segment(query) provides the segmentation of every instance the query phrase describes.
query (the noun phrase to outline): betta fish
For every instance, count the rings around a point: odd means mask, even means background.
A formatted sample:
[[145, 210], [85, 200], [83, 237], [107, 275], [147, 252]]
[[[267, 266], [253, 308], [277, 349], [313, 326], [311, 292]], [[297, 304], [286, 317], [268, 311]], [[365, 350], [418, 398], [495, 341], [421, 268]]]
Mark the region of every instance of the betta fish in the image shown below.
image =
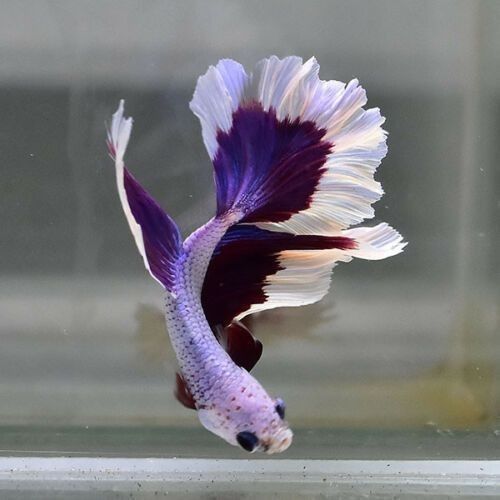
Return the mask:
[[384, 194], [373, 174], [387, 152], [384, 119], [378, 108], [364, 109], [367, 95], [356, 79], [346, 83], [320, 80], [318, 63], [313, 57], [304, 63], [300, 57], [272, 58], [261, 60], [251, 74], [238, 63], [224, 58], [199, 78], [189, 107], [200, 120], [203, 140], [212, 164], [216, 195], [216, 215], [183, 241], [178, 226], [123, 165], [133, 119], [124, 117], [124, 104], [121, 100], [108, 131], [108, 150], [115, 163], [118, 194], [129, 225], [147, 270], [165, 291], [165, 322], [180, 367], [176, 379], [176, 397], [183, 405], [196, 410], [202, 426], [223, 439], [248, 451], [281, 452], [290, 446], [293, 436], [285, 417], [285, 402], [270, 395], [250, 373], [262, 354], [262, 345], [240, 321], [253, 313], [279, 307], [300, 306], [317, 302], [328, 292], [333, 266], [356, 258], [376, 260], [399, 254], [405, 245], [400, 234], [384, 222], [372, 227], [350, 227], [374, 216], [372, 205]]

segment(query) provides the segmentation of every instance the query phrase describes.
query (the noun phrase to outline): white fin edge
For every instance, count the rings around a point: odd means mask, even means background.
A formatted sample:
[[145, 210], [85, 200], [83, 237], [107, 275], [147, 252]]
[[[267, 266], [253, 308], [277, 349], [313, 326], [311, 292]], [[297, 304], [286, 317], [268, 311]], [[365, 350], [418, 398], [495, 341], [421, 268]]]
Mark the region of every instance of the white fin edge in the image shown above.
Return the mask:
[[266, 302], [253, 305], [237, 317], [238, 320], [250, 314], [261, 311], [281, 307], [296, 307], [317, 302], [325, 296], [330, 287], [332, 270], [338, 261], [349, 262], [352, 258], [347, 251], [334, 249], [332, 250], [288, 250], [279, 253], [279, 261], [281, 269], [277, 273], [266, 278], [266, 283], [263, 288], [267, 298]]
[[342, 235], [356, 240], [358, 247], [354, 250], [349, 250], [350, 255], [354, 257], [369, 260], [380, 260], [401, 253], [407, 244], [399, 233], [386, 223], [381, 223], [373, 227], [361, 227], [348, 230], [342, 231]]
[[124, 118], [124, 100], [121, 99], [117, 110], [112, 116], [112, 122], [107, 134], [110, 153], [115, 162], [116, 180], [120, 201], [131, 231], [146, 268], [157, 282], [162, 283], [151, 274], [149, 263], [147, 259], [146, 254], [141, 226], [136, 221], [131, 211], [124, 184], [124, 157], [131, 134], [133, 123], [132, 117]]
[[199, 77], [197, 83], [192, 100], [189, 105], [191, 110], [200, 119], [203, 141], [212, 161], [218, 148], [217, 135], [219, 131], [228, 132], [232, 125], [233, 113], [239, 106], [244, 95], [249, 79], [242, 65], [230, 59], [221, 59], [216, 66], [210, 66], [205, 74]]
[[279, 307], [295, 307], [315, 303], [322, 299], [327, 293], [330, 287], [333, 269], [338, 262], [348, 262], [355, 258], [371, 260], [380, 260], [401, 253], [407, 244], [399, 233], [386, 223], [382, 223], [374, 227], [363, 227], [342, 231], [340, 235], [355, 239], [357, 244], [357, 249], [341, 250], [337, 249], [327, 250], [296, 250], [282, 251], [279, 255], [279, 262], [281, 269], [275, 274], [267, 277], [263, 289], [267, 299], [264, 303], [254, 304], [247, 310], [241, 313], [237, 318], [239, 320], [250, 314]]

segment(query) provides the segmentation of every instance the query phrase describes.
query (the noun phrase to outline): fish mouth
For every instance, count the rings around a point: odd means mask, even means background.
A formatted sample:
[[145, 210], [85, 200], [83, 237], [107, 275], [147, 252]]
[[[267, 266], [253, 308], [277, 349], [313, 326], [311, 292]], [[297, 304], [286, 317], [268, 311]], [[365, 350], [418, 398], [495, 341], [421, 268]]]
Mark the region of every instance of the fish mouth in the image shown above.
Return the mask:
[[277, 435], [270, 439], [265, 441], [261, 442], [259, 446], [259, 451], [263, 451], [267, 454], [271, 454], [280, 453], [288, 449], [292, 442], [293, 438], [293, 432], [289, 429], [285, 429]]

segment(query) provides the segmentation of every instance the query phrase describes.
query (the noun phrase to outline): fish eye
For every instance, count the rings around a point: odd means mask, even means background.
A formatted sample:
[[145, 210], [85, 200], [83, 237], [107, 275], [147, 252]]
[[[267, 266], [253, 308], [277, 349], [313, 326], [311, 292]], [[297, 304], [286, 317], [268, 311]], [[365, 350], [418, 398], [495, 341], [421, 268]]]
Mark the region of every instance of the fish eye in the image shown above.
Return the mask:
[[251, 452], [257, 447], [258, 439], [254, 433], [247, 431], [243, 431], [238, 433], [236, 437], [237, 441], [241, 447], [247, 451]]
[[286, 407], [285, 403], [282, 399], [278, 398], [276, 401], [275, 410], [282, 420], [283, 419], [285, 418], [285, 411]]

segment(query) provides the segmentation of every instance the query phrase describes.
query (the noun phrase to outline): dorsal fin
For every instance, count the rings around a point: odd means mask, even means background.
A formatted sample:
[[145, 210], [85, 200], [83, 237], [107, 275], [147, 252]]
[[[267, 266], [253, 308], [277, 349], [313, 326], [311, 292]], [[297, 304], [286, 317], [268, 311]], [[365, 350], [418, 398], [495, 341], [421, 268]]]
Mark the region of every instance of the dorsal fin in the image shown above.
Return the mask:
[[174, 266], [182, 250], [182, 240], [178, 227], [159, 205], [134, 178], [124, 165], [124, 156], [132, 128], [132, 119], [123, 117], [124, 105], [123, 99], [113, 117], [112, 122], [108, 135], [108, 150], [115, 163], [117, 185], [121, 204], [145, 266], [152, 276], [166, 288], [169, 292], [173, 285]]

